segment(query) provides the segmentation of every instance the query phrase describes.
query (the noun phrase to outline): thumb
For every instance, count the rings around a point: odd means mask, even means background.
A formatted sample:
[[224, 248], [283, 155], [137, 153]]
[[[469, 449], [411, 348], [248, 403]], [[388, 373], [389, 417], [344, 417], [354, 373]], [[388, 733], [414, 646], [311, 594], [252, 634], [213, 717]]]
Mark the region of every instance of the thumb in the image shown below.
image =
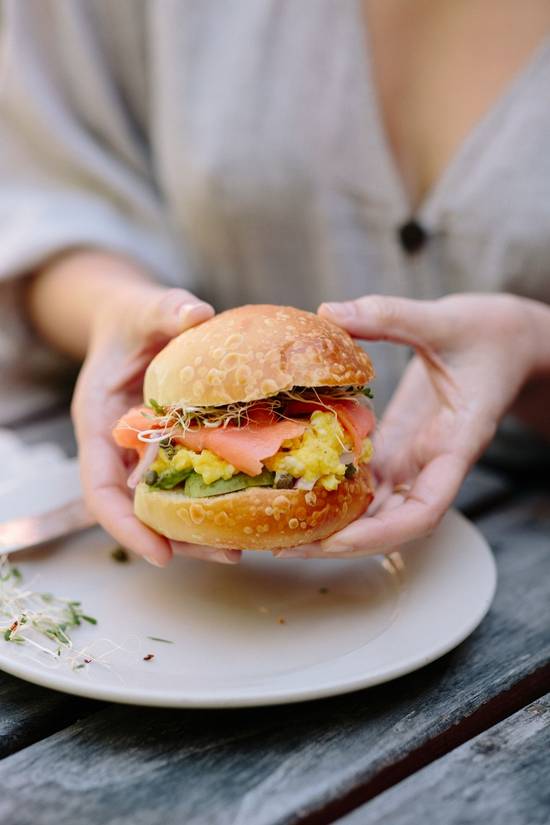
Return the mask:
[[211, 305], [199, 299], [191, 293], [183, 289], [161, 289], [154, 287], [149, 297], [145, 296], [142, 313], [139, 322], [142, 334], [148, 338], [155, 338], [159, 336], [174, 337], [185, 330], [210, 318], [215, 314]]
[[318, 311], [319, 315], [341, 326], [354, 336], [366, 340], [385, 340], [407, 345], [420, 350], [437, 349], [444, 343], [448, 343], [452, 330], [444, 313], [443, 307], [436, 301], [421, 301], [389, 296], [369, 295], [352, 301], [322, 304]]

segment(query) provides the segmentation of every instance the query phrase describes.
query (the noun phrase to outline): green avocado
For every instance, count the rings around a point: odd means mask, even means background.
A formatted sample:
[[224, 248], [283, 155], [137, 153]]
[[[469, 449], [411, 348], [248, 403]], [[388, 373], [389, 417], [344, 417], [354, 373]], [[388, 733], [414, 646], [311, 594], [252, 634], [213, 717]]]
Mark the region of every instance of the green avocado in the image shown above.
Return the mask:
[[220, 479], [210, 484], [205, 484], [200, 475], [193, 471], [187, 478], [183, 490], [184, 494], [189, 497], [206, 497], [219, 495], [236, 492], [251, 487], [256, 487], [260, 486], [269, 487], [273, 486], [274, 477], [275, 473], [265, 470], [257, 476], [252, 477], [242, 473], [237, 474], [227, 480]]
[[178, 485], [182, 484], [188, 477], [193, 471], [188, 469], [184, 470], [177, 470], [169, 468], [158, 474], [153, 483], [149, 485], [157, 489], [168, 490], [172, 489]]

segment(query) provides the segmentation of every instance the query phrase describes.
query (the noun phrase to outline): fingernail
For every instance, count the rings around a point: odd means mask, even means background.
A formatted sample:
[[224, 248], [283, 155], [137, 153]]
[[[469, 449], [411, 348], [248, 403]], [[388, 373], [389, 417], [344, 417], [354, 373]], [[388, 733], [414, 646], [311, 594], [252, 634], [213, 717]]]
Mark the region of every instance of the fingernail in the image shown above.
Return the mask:
[[207, 557], [208, 561], [212, 561], [217, 563], [234, 565], [238, 563], [239, 557], [235, 555], [235, 551], [227, 550], [220, 550], [213, 553]]
[[205, 302], [201, 302], [197, 303], [184, 304], [180, 307], [178, 315], [181, 322], [189, 322], [192, 318], [200, 316], [206, 316], [210, 313], [214, 312], [213, 308]]
[[354, 314], [354, 306], [352, 302], [342, 302], [338, 303], [325, 303], [321, 305], [321, 309], [325, 312], [327, 312], [335, 318], [343, 321], [352, 318]]
[[353, 548], [348, 545], [336, 542], [328, 543], [322, 542], [322, 546], [323, 552], [337, 554], [351, 551]]
[[274, 553], [275, 558], [306, 558], [305, 553], [295, 548], [284, 548]]
[[148, 562], [150, 564], [156, 567], [160, 568], [165, 567], [163, 566], [165, 565], [160, 562], [156, 558], [148, 556], [143, 556], [144, 560]]

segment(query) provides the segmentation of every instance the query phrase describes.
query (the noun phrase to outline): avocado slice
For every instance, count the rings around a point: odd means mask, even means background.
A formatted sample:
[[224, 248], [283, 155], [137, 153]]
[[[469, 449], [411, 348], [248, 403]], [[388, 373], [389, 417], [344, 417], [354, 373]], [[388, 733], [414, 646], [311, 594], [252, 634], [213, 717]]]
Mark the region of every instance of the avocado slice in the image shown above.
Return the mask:
[[261, 486], [272, 487], [275, 473], [265, 470], [259, 475], [252, 477], [242, 473], [237, 474], [228, 480], [220, 479], [210, 484], [205, 484], [200, 475], [193, 471], [187, 478], [183, 490], [184, 494], [189, 497], [206, 497], [219, 495], [236, 492], [251, 487], [256, 487]]
[[150, 486], [160, 489], [167, 490], [172, 489], [186, 480], [190, 474], [197, 475], [191, 469], [181, 470], [172, 469], [168, 468], [159, 474], [154, 482]]

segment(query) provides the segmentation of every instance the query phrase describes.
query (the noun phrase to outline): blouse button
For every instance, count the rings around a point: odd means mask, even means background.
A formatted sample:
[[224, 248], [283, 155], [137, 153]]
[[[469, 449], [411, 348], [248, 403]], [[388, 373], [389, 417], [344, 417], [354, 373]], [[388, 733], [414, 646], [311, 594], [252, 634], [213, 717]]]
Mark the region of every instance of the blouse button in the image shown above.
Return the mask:
[[411, 219], [398, 228], [398, 236], [402, 247], [408, 254], [414, 254], [424, 247], [428, 239], [428, 235], [425, 229], [415, 219]]

